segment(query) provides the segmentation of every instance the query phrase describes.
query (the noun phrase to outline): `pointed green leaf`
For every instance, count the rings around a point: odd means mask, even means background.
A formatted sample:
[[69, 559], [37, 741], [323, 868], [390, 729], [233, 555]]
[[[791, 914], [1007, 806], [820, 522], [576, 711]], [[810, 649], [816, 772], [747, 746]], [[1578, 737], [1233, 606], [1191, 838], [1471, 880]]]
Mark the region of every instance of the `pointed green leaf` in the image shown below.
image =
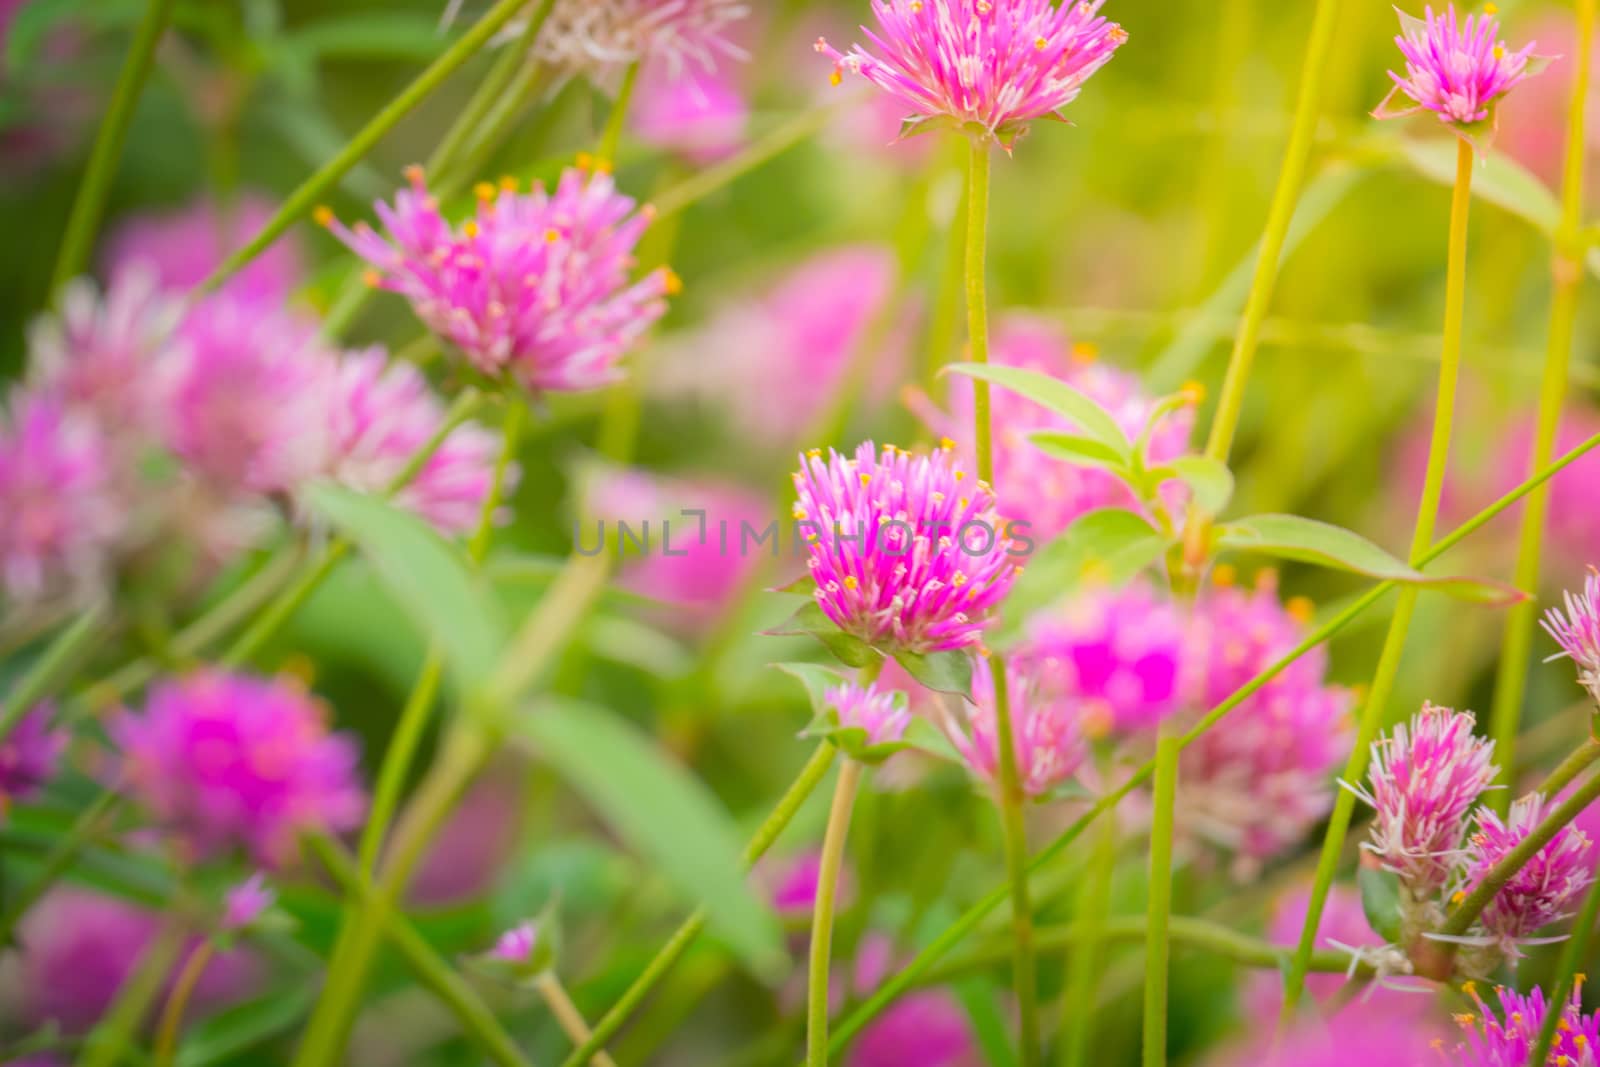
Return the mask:
[[1131, 444], [1112, 415], [1086, 394], [1060, 380], [1039, 372], [996, 364], [956, 363], [947, 367], [947, 371], [986, 381], [1011, 391], [1071, 420], [1081, 432], [1114, 452], [1126, 463], [1131, 455]]
[[1234, 488], [1234, 478], [1226, 464], [1210, 457], [1196, 455], [1179, 457], [1163, 464], [1150, 473], [1160, 480], [1172, 477], [1182, 480], [1192, 492], [1196, 503], [1207, 515], [1216, 515], [1224, 509], [1231, 498]]
[[1116, 449], [1106, 445], [1096, 439], [1055, 431], [1034, 431], [1027, 438], [1041, 451], [1051, 456], [1077, 465], [1109, 469], [1120, 472], [1126, 466], [1126, 457]]
[[895, 654], [894, 659], [914, 678], [925, 687], [936, 692], [956, 694], [970, 699], [973, 667], [971, 655], [960, 651], [947, 651], [924, 654], [901, 652]]
[[785, 636], [808, 635], [817, 639], [844, 665], [855, 668], [865, 667], [879, 659], [879, 654], [861, 638], [841, 631], [835, 623], [827, 617], [815, 600], [809, 599], [782, 624], [763, 633], [769, 636]]
[[1399, 893], [1399, 879], [1395, 873], [1377, 866], [1369, 865], [1364, 854], [1363, 861], [1358, 867], [1357, 878], [1364, 913], [1373, 931], [1390, 942], [1398, 941], [1400, 934]]

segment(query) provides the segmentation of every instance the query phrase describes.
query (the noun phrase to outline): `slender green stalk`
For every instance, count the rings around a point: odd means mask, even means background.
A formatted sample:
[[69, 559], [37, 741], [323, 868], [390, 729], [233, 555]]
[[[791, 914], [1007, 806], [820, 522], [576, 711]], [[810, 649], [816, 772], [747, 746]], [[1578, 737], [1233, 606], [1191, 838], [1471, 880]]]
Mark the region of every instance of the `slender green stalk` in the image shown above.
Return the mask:
[[807, 1067], [828, 1067], [829, 978], [834, 909], [840, 870], [852, 811], [860, 780], [861, 766], [856, 760], [846, 759], [840, 768], [823, 842], [813, 914], [809, 960], [807, 1011]]
[[[1467, 139], [1458, 139], [1457, 166], [1449, 226], [1445, 320], [1436, 403], [1425, 481], [1418, 507], [1410, 555], [1413, 566], [1427, 559], [1442, 494], [1451, 438], [1462, 342], [1467, 236], [1474, 151]], [[1290, 1024], [1301, 996], [1324, 905], [1334, 877], [1353, 812], [1355, 797], [1349, 790], [1339, 790], [1324, 840], [1297, 951], [1287, 975], [1279, 1023], [1281, 1030]], [[1419, 593], [1414, 585], [1401, 590], [1358, 727], [1355, 742], [1341, 780], [1358, 783], [1365, 773], [1370, 747], [1378, 731], [1399, 670], [1412, 617]]]
[[99, 636], [108, 612], [105, 604], [96, 602], [54, 638], [9, 692], [0, 708], [0, 745], [8, 737], [11, 731], [30, 709], [53, 694], [91, 640]]
[[438, 956], [427, 942], [403, 917], [387, 908], [374, 887], [360, 876], [354, 862], [337, 844], [321, 836], [306, 838], [306, 845], [347, 895], [355, 895], [381, 914], [384, 931], [418, 981], [455, 1015], [463, 1030], [499, 1067], [531, 1067], [530, 1063], [472, 987]]
[[1591, 737], [1568, 755], [1539, 785], [1537, 791], [1549, 798], [1553, 798], [1566, 786], [1600, 757], [1600, 742]]
[[[1078, 947], [1067, 960], [1067, 975], [1061, 1024], [1060, 1061], [1063, 1067], [1086, 1067], [1093, 1032], [1093, 1005], [1104, 962], [1106, 941], [1101, 928], [1108, 921], [1112, 884], [1117, 858], [1117, 835], [1115, 819], [1102, 820], [1091, 854], [1088, 871], [1081, 881], [1076, 904], [1074, 925], [1082, 934]], [[1038, 951], [1045, 952], [1048, 930], [1039, 929], [1034, 942]], [[1102, 780], [1108, 780], [1112, 771], [1110, 758], [1100, 760]]]
[[[1552, 260], [1553, 285], [1546, 353], [1541, 382], [1530, 470], [1539, 470], [1553, 456], [1558, 425], [1567, 390], [1579, 291], [1584, 272], [1577, 235], [1583, 223], [1584, 162], [1587, 151], [1585, 119], [1595, 27], [1595, 0], [1578, 0], [1575, 68], [1568, 111], [1567, 139], [1562, 187], [1562, 212]], [[1510, 802], [1515, 749], [1538, 610], [1536, 598], [1513, 605], [1507, 612], [1502, 649], [1489, 720], [1500, 768], [1500, 783], [1508, 787], [1491, 794], [1490, 802], [1503, 816]], [[1521, 520], [1513, 582], [1518, 588], [1536, 593], [1540, 580], [1543, 537], [1549, 509], [1549, 489], [1542, 488], [1529, 495]]]
[[[1575, 975], [1589, 946], [1591, 934], [1600, 915], [1600, 868], [1596, 869], [1579, 912], [1570, 929], [1556, 968], [1555, 985], [1550, 993], [1544, 1019], [1536, 1042], [1527, 1061], [1527, 1067], [1546, 1067], [1556, 1031], [1565, 1014], [1565, 1006], [1571, 994]], [[1588, 40], [1580, 32], [1580, 41], [1588, 45]], [[1588, 4], [1592, 25], [1593, 4]]]
[[1142, 1062], [1145, 1067], [1164, 1067], [1166, 1059], [1169, 929], [1172, 889], [1172, 848], [1178, 769], [1179, 739], [1164, 723], [1158, 736], [1154, 764], [1153, 816], [1150, 845], [1150, 869], [1147, 914], [1142, 1041]]
[[526, 7], [527, 0], [499, 0], [483, 17], [383, 108], [333, 157], [286, 197], [281, 207], [249, 243], [223, 262], [199, 287], [201, 293], [213, 291], [255, 258], [320, 201], [332, 187], [398, 123], [476, 53], [508, 22]]
[[957, 352], [960, 323], [960, 289], [963, 283], [966, 238], [967, 192], [963, 184], [963, 191], [955, 212], [950, 221], [934, 306], [930, 314], [925, 340], [925, 348], [919, 367], [919, 381], [924, 389], [932, 390], [944, 365], [960, 357]]
[[[681, 958], [703, 929], [707, 918], [703, 908], [686, 919], [618, 1001], [597, 1023], [591, 1036], [562, 1063], [562, 1067], [581, 1067], [620, 1030], [636, 1008]], [[824, 742], [816, 750], [747, 846], [741, 858], [746, 868], [755, 864], [772, 846], [828, 772], [836, 752], [833, 744]]]
[[86, 1039], [77, 1062], [78, 1067], [113, 1067], [133, 1045], [137, 1031], [159, 996], [170, 969], [180, 953], [184, 939], [181, 924], [169, 922], [143, 952], [132, 974], [120, 987], [110, 1008]]
[[155, 53], [171, 15], [175, 0], [148, 0], [95, 140], [86, 171], [77, 192], [53, 272], [51, 286], [52, 300], [63, 286], [85, 268], [96, 236], [139, 98], [153, 65]]
[[[932, 965], [976, 928], [987, 915], [1008, 899], [1009, 886], [1001, 886], [978, 900], [842, 1022], [834, 1027], [830, 1050], [839, 1053], [862, 1028], [927, 973]], [[1180, 740], [1180, 748], [1187, 747], [1301, 657], [1349, 625], [1400, 583], [1384, 580], [1304, 637], [1302, 641], [1208, 712]], [[1432, 562], [1521, 500], [1530, 491], [1600, 446], [1600, 434], [1596, 434], [1526, 481], [1505, 494], [1436, 543], [1420, 560], [1418, 565]], [[1033, 858], [1028, 868], [1031, 874], [1049, 865], [1100, 816], [1153, 776], [1154, 760], [1146, 762], [1118, 787], [1104, 796]]]
[[1273, 195], [1240, 328], [1233, 347], [1206, 448], [1207, 456], [1226, 462], [1230, 454], [1261, 329], [1271, 303], [1283, 247], [1295, 211], [1315, 137], [1340, 3], [1336, 0], [1317, 0], [1301, 77], [1296, 109], [1285, 154]]
[[4, 913], [0, 915], [0, 944], [11, 944], [16, 927], [21, 918], [72, 865], [101, 829], [105, 822], [121, 801], [116, 791], [108, 789], [98, 795], [82, 813], [46, 857], [40, 871], [10, 902]]
[[[358, 845], [359, 870], [365, 879], [373, 876], [386, 832], [390, 825], [416, 752], [420, 744], [442, 681], [444, 661], [437, 645], [431, 643], [388, 745], [376, 782], [371, 808]], [[359, 909], [358, 901], [351, 899], [346, 901], [347, 916], [353, 916], [353, 909]]]
[[487, 116], [504, 95], [524, 60], [531, 52], [534, 43], [554, 5], [554, 0], [543, 0], [529, 17], [522, 33], [514, 44], [504, 47], [486, 76], [427, 160], [425, 169], [428, 174], [443, 177], [481, 127]]
[[202, 941], [195, 945], [174, 980], [161, 1014], [155, 1042], [153, 1060], [156, 1067], [169, 1067], [175, 1060], [184, 1013], [195, 988], [215, 952], [211, 941]]
[[482, 174], [494, 160], [506, 138], [524, 115], [525, 111], [548, 86], [548, 69], [541, 63], [528, 58], [519, 68], [513, 80], [484, 121], [482, 126], [457, 165], [451, 168], [446, 176], [434, 183], [434, 193], [442, 200], [452, 199], [464, 190], [474, 175]]
[[[536, 980], [537, 990], [562, 1029], [575, 1044], [581, 1044], [592, 1036], [590, 1028], [560, 980], [553, 971], [547, 971]], [[611, 1056], [603, 1051], [597, 1051], [589, 1062], [597, 1067], [618, 1067]]]
[[614, 165], [629, 108], [639, 74], [640, 62], [636, 59], [626, 69], [604, 126], [595, 155], [597, 168], [603, 170], [609, 169]]
[[[970, 360], [980, 364], [988, 362], [988, 314], [986, 294], [986, 259], [990, 177], [990, 151], [988, 145], [975, 139], [970, 147], [967, 186], [966, 238], [964, 262]], [[974, 379], [974, 448], [979, 479], [993, 483], [992, 436], [989, 383], [981, 379]], [[1006, 762], [1003, 748], [1000, 763]]]

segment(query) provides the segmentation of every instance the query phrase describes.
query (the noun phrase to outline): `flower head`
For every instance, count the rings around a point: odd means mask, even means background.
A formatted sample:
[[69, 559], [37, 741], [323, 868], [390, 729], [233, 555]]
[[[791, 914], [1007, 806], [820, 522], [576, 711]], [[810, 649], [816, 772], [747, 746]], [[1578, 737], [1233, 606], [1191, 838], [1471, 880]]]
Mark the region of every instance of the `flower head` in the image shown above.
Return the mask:
[[277, 896], [274, 890], [266, 884], [265, 875], [258, 870], [245, 881], [229, 889], [225, 895], [222, 927], [225, 931], [235, 932], [246, 929], [275, 904]]
[[[445, 418], [444, 407], [415, 366], [391, 360], [382, 348], [347, 353], [332, 372], [327, 401], [329, 418], [327, 476], [359, 491], [379, 492], [391, 483], [441, 427]], [[473, 422], [455, 428], [395, 499], [448, 533], [466, 533], [476, 525], [493, 478], [498, 449], [494, 436]], [[508, 472], [508, 494], [516, 479], [515, 468]]]
[[[1469, 993], [1479, 1009], [1476, 1013], [1456, 1015], [1464, 1040], [1456, 1046], [1454, 1062], [1466, 1067], [1525, 1067], [1545, 1021], [1548, 1007], [1542, 990], [1535, 985], [1525, 996], [1503, 986], [1495, 986], [1500, 1009], [1499, 1015], [1481, 999], [1474, 983], [1468, 983]], [[1552, 1067], [1593, 1067], [1600, 1045], [1600, 1023], [1595, 1015], [1582, 1013], [1580, 975], [1557, 1026], [1546, 1064]]]
[[[631, 63], [651, 57], [664, 63], [675, 73], [689, 65], [712, 70], [719, 57], [740, 57], [743, 53], [726, 38], [729, 29], [748, 14], [749, 7], [745, 0], [557, 0], [533, 44], [534, 57], [553, 66], [596, 74], [603, 83]], [[514, 23], [507, 33], [517, 33]]]
[[[1043, 798], [1072, 778], [1083, 761], [1085, 748], [1077, 704], [1065, 694], [1051, 673], [1035, 674], [1024, 663], [1007, 666], [1006, 675], [1008, 703], [1016, 762], [1023, 791], [1030, 797]], [[950, 728], [951, 739], [972, 770], [986, 781], [997, 781], [999, 754], [993, 674], [987, 657], [980, 657], [975, 663], [972, 693], [974, 704], [968, 711], [966, 729]]]
[[52, 706], [42, 703], [26, 713], [0, 742], [0, 816], [13, 803], [30, 799], [54, 776], [59, 759], [67, 743], [67, 734], [51, 725]]
[[117, 492], [112, 450], [95, 422], [73, 411], [49, 391], [21, 391], [12, 397], [8, 411], [0, 412], [0, 534], [0, 594], [15, 604], [41, 601], [54, 597], [91, 595], [106, 583], [114, 549], [125, 527], [125, 510]]
[[852, 683], [847, 683], [825, 690], [824, 698], [837, 714], [839, 728], [864, 731], [868, 747], [897, 742], [902, 738], [910, 722], [911, 714], [904, 694], [893, 690], [880, 690], [876, 685], [862, 686]]
[[978, 1067], [983, 1061], [966, 1012], [950, 992], [943, 989], [923, 989], [899, 998], [863, 1028], [853, 1043], [846, 1061], [847, 1067]]
[[725, 68], [713, 71], [696, 68], [674, 71], [668, 62], [658, 61], [645, 64], [629, 115], [630, 127], [641, 142], [676, 152], [702, 167], [732, 154], [743, 142], [751, 108], [742, 90]]
[[122, 713], [112, 731], [123, 752], [123, 771], [133, 792], [155, 819], [201, 855], [234, 845], [243, 846], [255, 861], [270, 868], [282, 867], [294, 857], [298, 833], [309, 830], [339, 833], [360, 823], [366, 801], [357, 777], [359, 758], [352, 739], [328, 732], [323, 707], [294, 682], [205, 670], [153, 686], [143, 714]]
[[846, 70], [858, 74], [913, 109], [909, 130], [935, 119], [1008, 144], [1034, 119], [1059, 118], [1059, 111], [1076, 98], [1082, 86], [1128, 38], [1123, 28], [1097, 15], [1104, 0], [1067, 0], [1059, 5], [1049, 0], [872, 0], [880, 32], [862, 29], [879, 54], [857, 46], [844, 55], [819, 38], [815, 50], [835, 60], [835, 81]]
[[1405, 59], [1406, 74], [1388, 73], [1395, 86], [1373, 115], [1380, 119], [1406, 116], [1424, 109], [1434, 112], [1441, 122], [1464, 132], [1474, 132], [1483, 123], [1492, 123], [1495, 103], [1523, 79], [1540, 72], [1545, 60], [1533, 55], [1533, 43], [1516, 52], [1499, 40], [1499, 26], [1492, 14], [1471, 15], [1459, 23], [1453, 5], [1448, 4], [1441, 15], [1427, 7], [1422, 21], [1400, 12], [1402, 32], [1395, 40]]
[[554, 915], [548, 908], [546, 913], [534, 919], [525, 921], [504, 931], [489, 950], [473, 958], [471, 962], [476, 969], [509, 984], [522, 985], [546, 972], [554, 965], [557, 950], [555, 934], [559, 929], [549, 917]]
[[994, 608], [1004, 599], [1016, 573], [991, 490], [982, 481], [970, 480], [951, 449], [942, 448], [929, 455], [915, 455], [888, 445], [880, 453], [867, 441], [850, 457], [812, 450], [793, 477], [798, 497], [794, 513], [798, 528], [809, 530], [807, 548], [817, 603], [836, 626], [881, 650], [925, 653], [976, 646]]
[[[768, 900], [780, 917], [794, 919], [809, 919], [814, 908], [821, 867], [821, 852], [815, 848], [784, 859], [773, 858], [760, 865], [757, 869], [760, 882], [766, 887]], [[848, 898], [850, 887], [849, 870], [841, 870], [838, 894], [841, 900]]]
[[1569, 590], [1564, 596], [1565, 613], [1559, 608], [1552, 608], [1547, 612], [1542, 625], [1561, 648], [1551, 659], [1566, 657], [1572, 660], [1577, 670], [1579, 684], [1588, 690], [1594, 700], [1600, 705], [1600, 572], [1591, 570], [1582, 592], [1576, 595]]
[[524, 922], [502, 933], [489, 953], [499, 959], [515, 963], [524, 961], [531, 956], [538, 939], [537, 926], [534, 922]]
[[676, 277], [664, 268], [630, 284], [633, 249], [652, 217], [649, 210], [634, 212], [634, 201], [619, 193], [609, 175], [567, 169], [552, 194], [537, 185], [524, 195], [509, 181], [479, 187], [476, 214], [456, 228], [444, 218], [418, 167], [407, 169], [411, 188], [398, 193], [393, 204], [376, 205], [388, 236], [382, 236], [361, 222], [349, 229], [324, 211], [319, 217], [342, 241], [371, 265], [370, 283], [405, 295], [422, 321], [441, 338], [459, 349], [478, 370], [492, 376], [507, 374], [531, 391], [591, 389], [615, 380], [620, 356], [666, 311], [664, 297], [677, 289]]
[[1358, 793], [1376, 810], [1370, 840], [1364, 847], [1380, 858], [1386, 868], [1395, 871], [1414, 898], [1421, 900], [1443, 888], [1458, 866], [1469, 813], [1499, 771], [1493, 761], [1494, 743], [1474, 735], [1475, 716], [1426, 703], [1408, 724], [1397, 724], [1390, 736], [1376, 740], [1371, 749], [1368, 792]]
[[[173, 213], [138, 215], [119, 225], [108, 239], [104, 262], [112, 275], [131, 266], [152, 273], [163, 293], [183, 294], [202, 283], [233, 252], [245, 246], [277, 212], [274, 204], [264, 197], [247, 193], [228, 206], [202, 198]], [[222, 286], [221, 291], [233, 297], [265, 304], [283, 302], [302, 281], [305, 273], [303, 255], [290, 234], [268, 246]]]
[[[1479, 921], [1502, 949], [1515, 955], [1517, 942], [1565, 915], [1591, 881], [1594, 866], [1591, 841], [1585, 832], [1570, 824], [1561, 828], [1528, 862], [1510, 878], [1482, 912]], [[1501, 859], [1531, 834], [1546, 815], [1546, 803], [1541, 794], [1533, 793], [1514, 801], [1505, 820], [1486, 806], [1478, 810], [1478, 827], [1470, 839], [1470, 850], [1465, 879], [1467, 886], [1478, 884]]]

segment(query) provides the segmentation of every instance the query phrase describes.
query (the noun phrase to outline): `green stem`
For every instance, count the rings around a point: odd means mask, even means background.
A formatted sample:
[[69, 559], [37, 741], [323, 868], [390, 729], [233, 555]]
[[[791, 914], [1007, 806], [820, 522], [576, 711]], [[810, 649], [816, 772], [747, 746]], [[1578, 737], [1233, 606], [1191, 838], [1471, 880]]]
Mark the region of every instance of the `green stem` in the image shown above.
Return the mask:
[[[988, 363], [988, 318], [985, 277], [990, 175], [989, 146], [975, 139], [970, 148], [967, 190], [966, 239], [964, 260], [970, 358], [973, 363]], [[993, 484], [992, 439], [989, 383], [982, 379], [973, 379], [974, 411], [974, 445], [978, 479]], [[1003, 747], [1000, 759], [1004, 765], [1006, 751]]]
[[626, 68], [596, 150], [597, 169], [608, 170], [614, 165], [629, 108], [639, 74], [640, 62], [636, 60]]
[[[987, 915], [1008, 899], [1009, 886], [1001, 886], [978, 900], [920, 952], [903, 970], [883, 983], [875, 993], [832, 1030], [831, 1051], [840, 1052], [861, 1029], [916, 982], [938, 960], [976, 928]], [[1348, 626], [1400, 583], [1384, 580], [1306, 636], [1301, 642], [1207, 713], [1180, 740], [1180, 749], [1194, 742], [1240, 704], [1255, 694], [1302, 656]], [[1536, 487], [1600, 446], [1600, 433], [1566, 453], [1543, 471], [1511, 490], [1436, 543], [1418, 563], [1425, 564], [1444, 554], [1515, 504]], [[1153, 759], [1140, 767], [1120, 786], [1101, 798], [1052, 842], [1033, 857], [1028, 870], [1034, 873], [1052, 863], [1092, 822], [1153, 776]]]
[[21, 918], [72, 865], [83, 850], [100, 831], [104, 822], [121, 801], [116, 791], [108, 789], [98, 795], [82, 813], [45, 859], [41, 869], [32, 881], [18, 893], [0, 918], [0, 944], [11, 944], [16, 927]]
[[[1427, 471], [1416, 518], [1410, 556], [1413, 566], [1428, 559], [1447, 467], [1462, 343], [1467, 235], [1474, 150], [1466, 139], [1458, 139], [1457, 168], [1452, 200], [1447, 257], [1446, 305], [1440, 370]], [[1305, 977], [1323, 910], [1338, 864], [1356, 800], [1349, 790], [1339, 790], [1324, 841], [1296, 954], [1287, 975], [1279, 1023], [1281, 1030], [1290, 1024], [1304, 988]], [[1400, 593], [1342, 778], [1344, 782], [1359, 783], [1365, 773], [1370, 747], [1382, 723], [1385, 709], [1397, 678], [1409, 628], [1419, 594], [1416, 586], [1408, 586]]]
[[530, 58], [523, 63], [512, 82], [485, 120], [457, 166], [451, 168], [447, 176], [435, 183], [433, 192], [442, 200], [451, 200], [465, 188], [473, 176], [484, 172], [499, 151], [505, 139], [522, 117], [526, 109], [545, 89], [547, 70], [544, 65]]
[[[358, 845], [358, 865], [363, 878], [372, 878], [386, 832], [390, 825], [416, 752], [420, 745], [442, 680], [444, 660], [436, 644], [432, 644], [419, 671], [385, 754], [374, 790], [372, 805]], [[346, 902], [347, 923], [358, 903], [353, 899]]]
[[184, 938], [181, 926], [174, 922], [166, 925], [141, 955], [133, 972], [120, 987], [109, 1010], [87, 1037], [77, 1062], [78, 1067], [113, 1067], [133, 1045], [136, 1033], [158, 997], [169, 972], [181, 950]]
[[1153, 814], [1150, 845], [1150, 870], [1147, 915], [1142, 1044], [1143, 1067], [1164, 1067], [1166, 1061], [1169, 934], [1172, 888], [1172, 848], [1178, 769], [1179, 739], [1164, 723], [1158, 735], [1154, 764]]
[[811, 931], [807, 1007], [807, 1067], [828, 1067], [829, 978], [834, 909], [838, 882], [851, 815], [860, 780], [861, 766], [855, 760], [846, 759], [840, 768], [823, 842]]
[[305, 214], [402, 119], [484, 46], [499, 29], [526, 7], [527, 0], [499, 0], [488, 12], [367, 123], [337, 154], [290, 193], [278, 211], [248, 244], [224, 261], [199, 287], [200, 294], [213, 291], [264, 251]]
[[76, 195], [54, 269], [51, 286], [52, 299], [86, 267], [139, 99], [153, 65], [155, 53], [171, 15], [175, 0], [148, 0], [95, 140], [86, 171]]
[[485, 119], [505, 94], [525, 58], [531, 53], [532, 47], [554, 5], [554, 0], [543, 0], [528, 20], [521, 35], [514, 44], [504, 47], [487, 74], [427, 160], [424, 171], [431, 176], [443, 177], [480, 128]]
[[108, 613], [105, 604], [97, 602], [54, 638], [7, 695], [0, 707], [0, 745], [26, 713], [53, 694], [91, 640], [99, 636]]
[[[1527, 1067], [1546, 1067], [1557, 1029], [1565, 1014], [1565, 1006], [1570, 996], [1576, 972], [1589, 945], [1591, 934], [1600, 915], [1600, 868], [1597, 868], [1563, 948], [1556, 968], [1555, 985], [1551, 992], [1538, 1038], [1527, 1061]], [[1579, 40], [1587, 46], [1589, 40], [1580, 32]], [[1588, 4], [1592, 24], [1593, 5]], [[1586, 5], [1580, 1], [1580, 9]]]
[[[555, 972], [551, 970], [544, 973], [535, 982], [536, 988], [548, 1008], [570, 1040], [575, 1044], [581, 1044], [593, 1035], [586, 1021]], [[609, 1054], [599, 1050], [590, 1061], [594, 1067], [618, 1067]]]
[[[1115, 820], [1108, 819], [1101, 822], [1090, 859], [1090, 866], [1080, 885], [1074, 914], [1077, 918], [1074, 927], [1081, 931], [1080, 946], [1067, 960], [1067, 976], [1061, 1025], [1060, 1059], [1063, 1067], [1086, 1067], [1093, 1032], [1093, 1004], [1104, 964], [1106, 938], [1102, 936], [1102, 928], [1109, 918], [1110, 898], [1117, 855], [1117, 834]], [[1047, 950], [1051, 931], [1039, 929], [1036, 936], [1036, 948], [1042, 952]], [[1101, 779], [1108, 779], [1112, 771], [1111, 760], [1103, 757], [1100, 761]]]
[[211, 942], [203, 941], [195, 945], [173, 983], [162, 1012], [158, 1026], [153, 1058], [156, 1067], [169, 1067], [175, 1059], [184, 1014], [193, 992], [215, 952]]
[[[1584, 272], [1577, 240], [1582, 225], [1584, 164], [1587, 147], [1585, 120], [1595, 22], [1595, 0], [1579, 0], [1576, 67], [1571, 91], [1562, 192], [1562, 212], [1552, 260], [1553, 285], [1547, 341], [1529, 470], [1538, 470], [1551, 459], [1567, 390], [1579, 291]], [[1491, 795], [1489, 802], [1504, 816], [1509, 803], [1517, 737], [1538, 610], [1538, 600], [1530, 599], [1511, 606], [1506, 616], [1502, 652], [1489, 718], [1490, 732], [1496, 743], [1502, 788]], [[1549, 507], [1549, 490], [1542, 488], [1529, 495], [1521, 520], [1513, 583], [1520, 589], [1536, 594], [1540, 582], [1542, 545]]]
[[[562, 1067], [581, 1067], [620, 1030], [636, 1008], [681, 958], [704, 928], [707, 913], [702, 909], [692, 914], [677, 930], [618, 1001], [598, 1022], [591, 1037], [563, 1061]], [[826, 742], [819, 746], [747, 846], [741, 858], [746, 867], [753, 866], [772, 846], [825, 776], [834, 759], [835, 748]]]
[[1600, 757], [1600, 740], [1591, 737], [1568, 755], [1537, 787], [1537, 791], [1548, 798], [1553, 798], [1580, 774]]

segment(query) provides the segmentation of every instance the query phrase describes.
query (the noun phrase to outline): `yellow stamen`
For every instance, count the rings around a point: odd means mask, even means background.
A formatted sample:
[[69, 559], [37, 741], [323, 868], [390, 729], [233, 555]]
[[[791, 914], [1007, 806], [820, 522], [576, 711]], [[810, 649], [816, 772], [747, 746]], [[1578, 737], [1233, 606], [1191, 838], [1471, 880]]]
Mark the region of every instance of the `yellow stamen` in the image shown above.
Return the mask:
[[683, 290], [683, 283], [681, 277], [670, 268], [663, 267], [663, 282], [666, 294], [672, 296], [678, 296]]
[[830, 74], [829, 79], [831, 85], [837, 87], [842, 83], [842, 70], [836, 66]]
[[1047, 47], [1048, 42], [1046, 38], [1042, 36], [1036, 38], [1034, 45], [1035, 49], [1041, 51]]
[[505, 191], [512, 192], [516, 192], [519, 184], [517, 179], [511, 175], [501, 176], [498, 183], [500, 188]]
[[1206, 395], [1206, 389], [1202, 383], [1192, 380], [1185, 383], [1180, 389], [1180, 393], [1187, 403], [1196, 406], [1204, 402]]
[[1314, 603], [1306, 596], [1296, 596], [1289, 599], [1285, 605], [1286, 612], [1294, 619], [1303, 624], [1308, 624], [1314, 616], [1315, 610]]
[[424, 180], [424, 169], [419, 165], [413, 164], [405, 167], [402, 172], [403, 176], [410, 182], [419, 183]]
[[1497, 15], [1499, 10], [1497, 5], [1491, 2], [1484, 5], [1484, 14], [1491, 16]]
[[370, 269], [364, 271], [362, 277], [365, 284], [370, 287], [375, 288], [380, 286], [382, 278], [378, 271]]
[[843, 580], [843, 585], [846, 589], [855, 590], [859, 584], [858, 580], [853, 576], [846, 576]]
[[554, 244], [560, 240], [560, 234], [556, 229], [552, 228], [546, 230], [545, 237], [546, 243]]
[[575, 166], [582, 171], [587, 171], [592, 169], [594, 165], [594, 157], [589, 153], [585, 151], [579, 151], [575, 158]]
[[480, 200], [492, 200], [496, 194], [495, 186], [488, 182], [478, 182], [474, 187], [475, 196]]
[[1086, 365], [1095, 363], [1099, 356], [1098, 346], [1091, 342], [1076, 342], [1071, 346], [1070, 357], [1072, 361], [1081, 365]]
[[1214, 566], [1212, 573], [1212, 583], [1220, 587], [1230, 587], [1236, 582], [1237, 572], [1235, 565], [1224, 563]]
[[331, 227], [335, 221], [335, 216], [333, 211], [327, 205], [318, 205], [313, 212], [313, 219], [316, 224], [323, 227]]
[[475, 238], [480, 235], [481, 229], [478, 223], [474, 220], [467, 220], [463, 225], [463, 234], [468, 238]]

